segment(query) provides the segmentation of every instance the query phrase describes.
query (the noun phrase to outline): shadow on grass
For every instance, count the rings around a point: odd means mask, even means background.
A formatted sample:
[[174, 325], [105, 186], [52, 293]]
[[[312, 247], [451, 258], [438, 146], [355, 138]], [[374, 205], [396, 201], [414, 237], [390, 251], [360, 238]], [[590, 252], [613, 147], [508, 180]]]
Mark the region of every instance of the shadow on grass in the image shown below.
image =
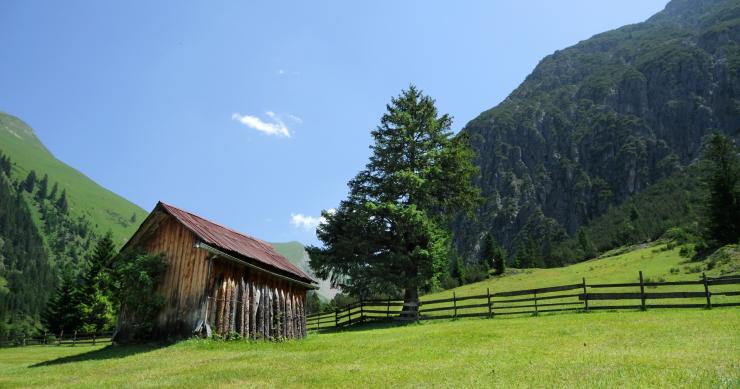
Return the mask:
[[149, 344], [133, 345], [119, 346], [109, 345], [103, 348], [79, 354], [62, 357], [47, 361], [37, 363], [29, 366], [31, 368], [66, 364], [71, 363], [96, 360], [119, 359], [152, 351], [169, 346], [171, 344], [160, 344]]

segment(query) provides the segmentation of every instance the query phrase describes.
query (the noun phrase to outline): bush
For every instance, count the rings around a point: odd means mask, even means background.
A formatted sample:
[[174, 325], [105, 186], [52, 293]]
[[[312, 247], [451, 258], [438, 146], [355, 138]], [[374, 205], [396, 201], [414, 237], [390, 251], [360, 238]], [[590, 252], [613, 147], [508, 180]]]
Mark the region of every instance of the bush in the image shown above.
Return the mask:
[[698, 265], [689, 266], [685, 266], [684, 268], [684, 272], [687, 274], [699, 273], [703, 271], [703, 266], [700, 264], [696, 264]]
[[488, 271], [483, 267], [479, 265], [475, 265], [467, 268], [467, 271], [465, 279], [466, 284], [478, 282], [484, 280], [488, 278]]
[[164, 297], [154, 292], [157, 284], [167, 268], [167, 264], [162, 255], [152, 255], [139, 250], [134, 250], [122, 255], [115, 264], [112, 276], [113, 295], [125, 327], [122, 331], [123, 341], [145, 341], [152, 338], [154, 327], [154, 320], [164, 304]]

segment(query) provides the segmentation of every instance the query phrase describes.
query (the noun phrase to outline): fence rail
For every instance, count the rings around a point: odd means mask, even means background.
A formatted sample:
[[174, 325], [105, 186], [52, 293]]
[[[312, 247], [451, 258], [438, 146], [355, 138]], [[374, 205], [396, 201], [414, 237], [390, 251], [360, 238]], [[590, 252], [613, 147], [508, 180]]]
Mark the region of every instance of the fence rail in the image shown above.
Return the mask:
[[[376, 321], [401, 320], [406, 321], [452, 319], [471, 317], [493, 317], [505, 315], [535, 315], [551, 312], [630, 309], [643, 310], [657, 308], [706, 308], [740, 306], [740, 299], [732, 298], [740, 295], [740, 290], [728, 290], [740, 282], [740, 274], [711, 278], [703, 274], [699, 280], [671, 281], [646, 281], [640, 270], [638, 282], [606, 283], [587, 284], [584, 277], [581, 283], [522, 290], [492, 292], [489, 288], [486, 294], [459, 296], [453, 290], [451, 298], [441, 298], [404, 303], [402, 299], [378, 299], [362, 300], [328, 312], [315, 313], [307, 316], [306, 320], [308, 330], [340, 329], [355, 324]], [[692, 290], [676, 290], [676, 288], [693, 288]], [[662, 289], [646, 291], [646, 289]]]
[[63, 333], [57, 334], [45, 333], [41, 336], [29, 337], [21, 337], [10, 340], [0, 341], [0, 347], [13, 347], [35, 345], [72, 345], [91, 344], [91, 345], [111, 343], [113, 332], [94, 333], [84, 333], [75, 331], [67, 334]]

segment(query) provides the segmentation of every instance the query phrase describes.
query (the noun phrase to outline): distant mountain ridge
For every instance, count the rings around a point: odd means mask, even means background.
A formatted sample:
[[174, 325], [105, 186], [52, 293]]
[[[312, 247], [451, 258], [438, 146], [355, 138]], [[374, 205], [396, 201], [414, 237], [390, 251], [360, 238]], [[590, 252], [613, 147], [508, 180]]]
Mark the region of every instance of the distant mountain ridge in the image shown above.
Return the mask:
[[700, 155], [703, 137], [715, 130], [739, 138], [740, 121], [740, 0], [672, 0], [663, 10], [646, 21], [600, 34], [544, 58], [522, 84], [501, 103], [469, 122], [462, 130], [470, 136], [480, 170], [477, 182], [486, 200], [474, 218], [460, 217], [454, 227], [456, 248], [467, 258], [476, 258], [483, 235], [490, 231], [515, 257], [518, 250], [535, 250], [540, 258], [553, 258], [558, 243], [575, 236], [579, 229], [653, 184], [680, 172]]

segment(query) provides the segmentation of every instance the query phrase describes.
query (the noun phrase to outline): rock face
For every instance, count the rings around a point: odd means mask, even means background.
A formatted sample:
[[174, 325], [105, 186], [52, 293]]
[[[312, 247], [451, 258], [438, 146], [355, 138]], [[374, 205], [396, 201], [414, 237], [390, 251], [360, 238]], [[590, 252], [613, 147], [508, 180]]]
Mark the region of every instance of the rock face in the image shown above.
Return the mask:
[[533, 239], [543, 246], [574, 235], [581, 226], [633, 195], [694, 161], [700, 154], [703, 136], [718, 130], [739, 139], [740, 121], [740, 0], [675, 0], [647, 21], [600, 34], [544, 58], [520, 86], [500, 104], [468, 123], [465, 128], [478, 155], [476, 163], [480, 168], [479, 184], [485, 201], [475, 218], [459, 218], [454, 227], [456, 247], [469, 258], [474, 258], [482, 235], [489, 230], [511, 252], [523, 241]]

